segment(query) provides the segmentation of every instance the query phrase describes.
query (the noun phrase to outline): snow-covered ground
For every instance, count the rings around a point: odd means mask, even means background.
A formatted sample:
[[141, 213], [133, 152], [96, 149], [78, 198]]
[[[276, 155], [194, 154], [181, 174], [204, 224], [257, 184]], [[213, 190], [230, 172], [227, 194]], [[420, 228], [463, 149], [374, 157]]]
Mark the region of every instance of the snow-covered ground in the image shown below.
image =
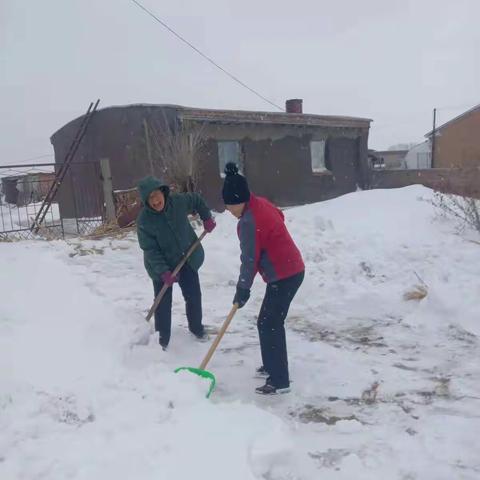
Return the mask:
[[[143, 318], [152, 301], [152, 287], [143, 268], [141, 253], [134, 235], [121, 240], [0, 243], [0, 479], [137, 479], [240, 479], [292, 480], [297, 479], [362, 479], [443, 480], [480, 478], [480, 270], [480, 239], [469, 233], [457, 235], [453, 223], [435, 217], [429, 189], [417, 186], [398, 190], [358, 192], [328, 202], [286, 210], [287, 223], [307, 262], [306, 279], [292, 306], [287, 324], [292, 393], [268, 398], [252, 393], [261, 382], [252, 376], [260, 361], [255, 321], [265, 288], [258, 277], [249, 303], [238, 313], [208, 368], [217, 376], [218, 388], [209, 401], [205, 398], [206, 384], [191, 373], [173, 374], [174, 367], [199, 364], [209, 345], [196, 342], [188, 332], [178, 286], [174, 298], [174, 326], [169, 352], [163, 352], [152, 338], [148, 345], [137, 344], [146, 328]], [[226, 214], [217, 216], [218, 228], [205, 239], [206, 261], [201, 271], [205, 323], [219, 327], [230, 308], [240, 260], [234, 218]], [[405, 301], [403, 295], [423, 281], [429, 288], [424, 300]]]

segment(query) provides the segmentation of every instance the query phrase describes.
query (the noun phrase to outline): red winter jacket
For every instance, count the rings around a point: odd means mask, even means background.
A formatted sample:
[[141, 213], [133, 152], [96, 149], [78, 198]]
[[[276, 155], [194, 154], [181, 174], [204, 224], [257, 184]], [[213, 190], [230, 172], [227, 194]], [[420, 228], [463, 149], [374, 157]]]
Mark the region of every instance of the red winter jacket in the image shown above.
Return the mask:
[[240, 242], [241, 254], [241, 266], [239, 279], [237, 285], [242, 288], [250, 289], [256, 273], [260, 272], [264, 281], [269, 283], [284, 279], [304, 271], [305, 267], [300, 252], [291, 237], [285, 225], [283, 213], [266, 199], [261, 197], [256, 197], [252, 193], [242, 215], [239, 220], [237, 230]]

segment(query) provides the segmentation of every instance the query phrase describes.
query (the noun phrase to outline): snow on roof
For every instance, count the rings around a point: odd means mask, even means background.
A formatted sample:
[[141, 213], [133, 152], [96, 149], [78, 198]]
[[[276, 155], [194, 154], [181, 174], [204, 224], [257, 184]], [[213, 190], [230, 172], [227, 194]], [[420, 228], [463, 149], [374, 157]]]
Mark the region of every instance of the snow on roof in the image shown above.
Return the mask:
[[299, 113], [272, 112], [234, 110], [227, 110], [205, 109], [182, 107], [179, 112], [179, 116], [185, 119], [211, 122], [232, 123], [250, 123], [273, 124], [282, 124], [316, 126], [360, 127], [368, 127], [372, 119], [346, 116], [333, 116]]
[[[369, 128], [371, 119], [359, 117], [322, 115], [299, 113], [273, 112], [256, 111], [234, 110], [210, 109], [187, 107], [174, 104], [158, 104], [139, 103], [135, 104], [112, 106], [107, 107], [97, 110], [98, 113], [114, 109], [145, 108], [166, 108], [176, 110], [178, 117], [187, 120], [226, 124], [233, 123], [241, 124], [242, 123], [280, 125], [317, 126], [348, 128]], [[83, 117], [83, 115], [62, 126], [51, 136], [54, 137], [60, 130]]]

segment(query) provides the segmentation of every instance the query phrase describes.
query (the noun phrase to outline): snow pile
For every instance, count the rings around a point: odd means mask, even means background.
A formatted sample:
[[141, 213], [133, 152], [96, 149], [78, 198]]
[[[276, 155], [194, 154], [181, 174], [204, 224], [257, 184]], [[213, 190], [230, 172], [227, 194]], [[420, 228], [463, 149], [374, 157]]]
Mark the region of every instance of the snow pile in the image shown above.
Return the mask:
[[176, 375], [163, 361], [163, 354], [155, 344], [141, 352], [132, 351], [128, 327], [143, 321], [141, 314], [123, 324], [100, 295], [96, 295], [84, 285], [81, 278], [73, 275], [59, 253], [64, 247], [58, 242], [50, 244], [19, 243], [2, 245], [2, 274], [0, 278], [0, 291], [4, 292], [0, 306], [0, 359], [1, 363], [0, 426], [2, 433], [0, 444], [2, 478], [73, 478], [189, 478], [216, 465], [210, 478], [255, 478], [252, 472], [262, 473], [263, 457], [288, 451], [288, 428], [276, 417], [254, 406], [237, 403], [216, 406], [204, 398], [208, 386], [188, 373]]
[[[428, 188], [410, 187], [400, 190], [357, 192], [328, 202], [285, 210], [287, 223], [304, 256], [307, 267], [305, 282], [292, 306], [288, 322], [288, 344], [293, 393], [268, 399], [252, 393], [261, 382], [251, 377], [260, 360], [255, 320], [266, 288], [257, 278], [249, 303], [237, 315], [208, 367], [217, 376], [218, 388], [210, 400], [205, 400], [206, 382], [189, 373], [173, 374], [177, 366], [198, 366], [209, 345], [197, 343], [187, 331], [182, 295], [175, 289], [172, 339], [168, 353], [162, 352], [151, 335], [149, 345], [135, 345], [152, 299], [152, 287], [143, 269], [142, 257], [134, 236], [122, 240], [0, 243], [0, 478], [97, 479], [289, 479], [475, 479], [480, 475], [478, 448], [480, 389], [479, 385], [480, 245], [456, 234], [450, 222], [435, 220]], [[235, 219], [227, 214], [217, 216], [218, 228], [205, 239], [206, 262], [201, 272], [205, 323], [219, 327], [230, 308], [239, 266]], [[428, 292], [422, 301], [404, 301], [404, 293], [422, 281]]]
[[[429, 294], [419, 309], [412, 312], [409, 321], [416, 323], [432, 323], [435, 329], [440, 322], [453, 323], [476, 334], [480, 334], [479, 297], [480, 293], [479, 284], [475, 278], [479, 266], [474, 262], [478, 257], [478, 244], [460, 236], [452, 234], [452, 224], [447, 221], [436, 219], [431, 200], [431, 191], [420, 185], [392, 190], [377, 190], [353, 193], [334, 200], [293, 210], [289, 216], [289, 224], [294, 232], [305, 255], [314, 265], [312, 276], [318, 278], [318, 270], [322, 271], [320, 292], [311, 290], [305, 297], [318, 301], [319, 292], [326, 302], [345, 293], [357, 297], [363, 294], [372, 297], [372, 282], [375, 288], [373, 295], [379, 295], [382, 299], [377, 307], [381, 310], [386, 298], [395, 295], [399, 300], [405, 287], [424, 282], [428, 287]], [[350, 280], [349, 285], [344, 284], [345, 277]]]

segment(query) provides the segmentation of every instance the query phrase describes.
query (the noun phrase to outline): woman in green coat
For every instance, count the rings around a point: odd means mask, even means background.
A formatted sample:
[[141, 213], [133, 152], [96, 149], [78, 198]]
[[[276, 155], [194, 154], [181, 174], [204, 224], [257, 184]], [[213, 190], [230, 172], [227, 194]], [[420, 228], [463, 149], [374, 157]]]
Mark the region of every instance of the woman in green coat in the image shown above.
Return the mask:
[[216, 227], [210, 210], [201, 196], [195, 193], [170, 193], [169, 187], [155, 177], [149, 176], [140, 181], [138, 188], [143, 206], [137, 218], [137, 231], [139, 243], [144, 255], [144, 265], [153, 283], [155, 296], [166, 283], [168, 288], [155, 313], [155, 330], [159, 332], [159, 342], [163, 349], [166, 349], [170, 340], [171, 328], [172, 284], [178, 281], [186, 304], [186, 312], [189, 329], [200, 341], [206, 337], [202, 321], [201, 291], [198, 272], [204, 260], [204, 252], [201, 244], [191, 255], [177, 277], [172, 276], [172, 272], [184, 256], [197, 237], [188, 219], [188, 214], [199, 213], [206, 231], [210, 232]]

